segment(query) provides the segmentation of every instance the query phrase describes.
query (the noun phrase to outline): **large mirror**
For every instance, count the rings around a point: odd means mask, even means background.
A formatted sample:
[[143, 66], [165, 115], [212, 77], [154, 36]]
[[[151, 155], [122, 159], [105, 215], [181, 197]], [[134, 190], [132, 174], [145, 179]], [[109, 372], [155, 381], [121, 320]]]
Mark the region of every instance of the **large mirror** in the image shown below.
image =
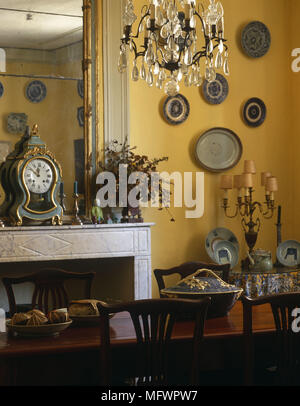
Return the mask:
[[[92, 125], [95, 123], [92, 86], [93, 60], [95, 54], [92, 48], [94, 40], [92, 26], [95, 2], [87, 0], [0, 0], [0, 109], [1, 115], [0, 148], [0, 160], [4, 159], [8, 151], [12, 149], [24, 133], [26, 126], [32, 128], [34, 124], [38, 124], [40, 136], [62, 167], [66, 210], [70, 212], [73, 206], [73, 190], [74, 180], [78, 181], [78, 191], [80, 195], [81, 213], [88, 213], [91, 202], [91, 185], [95, 164], [95, 130]], [[6, 58], [4, 66], [2, 57]]]

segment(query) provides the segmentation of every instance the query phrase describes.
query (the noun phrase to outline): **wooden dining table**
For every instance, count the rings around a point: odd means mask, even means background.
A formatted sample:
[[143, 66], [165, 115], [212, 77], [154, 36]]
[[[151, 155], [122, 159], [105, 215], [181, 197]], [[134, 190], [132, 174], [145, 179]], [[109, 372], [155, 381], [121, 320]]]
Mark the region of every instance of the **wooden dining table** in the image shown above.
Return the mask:
[[[97, 384], [97, 377], [95, 372], [100, 366], [100, 325], [77, 325], [73, 322], [71, 326], [57, 335], [46, 337], [25, 337], [15, 336], [8, 333], [0, 333], [0, 385], [60, 385]], [[238, 300], [227, 316], [218, 318], [208, 319], [205, 324], [204, 341], [206, 348], [203, 352], [207, 359], [203, 358], [203, 367], [215, 368], [214, 363], [221, 364], [223, 368], [232, 367], [236, 363], [242, 362], [243, 352], [243, 321], [242, 304]], [[127, 366], [134, 355], [135, 337], [134, 329], [129, 314], [125, 313], [116, 314], [110, 321], [111, 329], [111, 343], [116, 359], [120, 361], [120, 366]], [[255, 336], [270, 340], [275, 330], [272, 314], [268, 305], [254, 307], [253, 318], [253, 327]], [[191, 341], [193, 329], [193, 321], [185, 320], [176, 323], [173, 335], [173, 339], [180, 351]]]

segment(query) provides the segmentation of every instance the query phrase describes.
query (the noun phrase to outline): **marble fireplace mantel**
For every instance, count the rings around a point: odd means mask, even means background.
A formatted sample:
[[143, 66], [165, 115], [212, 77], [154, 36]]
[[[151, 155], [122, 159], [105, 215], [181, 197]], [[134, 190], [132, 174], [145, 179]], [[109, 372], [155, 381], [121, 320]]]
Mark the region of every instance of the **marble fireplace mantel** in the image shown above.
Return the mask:
[[151, 275], [151, 229], [152, 223], [136, 223], [134, 224], [92, 225], [72, 226], [67, 225], [59, 226], [38, 226], [16, 227], [6, 227], [0, 230], [0, 263], [15, 262], [48, 261], [57, 260], [81, 259], [134, 257], [134, 300], [149, 298], [152, 296]]

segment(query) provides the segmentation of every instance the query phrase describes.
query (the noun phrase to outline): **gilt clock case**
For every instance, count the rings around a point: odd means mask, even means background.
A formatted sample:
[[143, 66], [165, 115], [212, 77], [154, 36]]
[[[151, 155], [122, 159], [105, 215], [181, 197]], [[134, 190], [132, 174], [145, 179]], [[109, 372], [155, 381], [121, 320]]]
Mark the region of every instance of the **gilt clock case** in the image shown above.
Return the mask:
[[54, 226], [55, 224], [62, 225], [62, 220], [63, 210], [57, 199], [58, 190], [62, 179], [62, 173], [60, 165], [51, 152], [47, 150], [45, 143], [38, 137], [36, 128], [30, 137], [23, 142], [22, 146], [18, 152], [17, 156], [11, 158], [12, 163], [10, 166], [8, 176], [8, 182], [9, 189], [14, 191], [8, 211], [8, 215], [13, 225], [19, 226], [23, 225], [24, 218], [35, 221], [43, 222], [49, 219]]

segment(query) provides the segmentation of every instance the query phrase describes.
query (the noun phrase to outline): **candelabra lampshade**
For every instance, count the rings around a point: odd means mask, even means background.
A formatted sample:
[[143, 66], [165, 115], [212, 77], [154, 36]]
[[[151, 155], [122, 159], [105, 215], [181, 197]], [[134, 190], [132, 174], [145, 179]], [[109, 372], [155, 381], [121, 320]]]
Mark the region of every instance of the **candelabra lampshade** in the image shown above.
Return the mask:
[[256, 174], [256, 170], [255, 163], [253, 160], [245, 160], [244, 163], [244, 173], [247, 174]]
[[[203, 81], [201, 68], [204, 72], [204, 78], [211, 83], [216, 77], [216, 70], [222, 69], [225, 75], [229, 75], [228, 50], [224, 36], [224, 11], [220, 1], [210, 0], [206, 10], [198, 0], [148, 0], [148, 4], [144, 5], [141, 11], [141, 17], [136, 29], [136, 35], [133, 31], [133, 25], [137, 19], [135, 12], [133, 0], [126, 0], [125, 8], [123, 17], [124, 33], [121, 39], [119, 63], [118, 68], [121, 73], [125, 72], [128, 66], [128, 48], [133, 55], [133, 64], [131, 76], [133, 81], [144, 80], [149, 86], [153, 86], [156, 76], [156, 87], [160, 89], [164, 87], [165, 93], [173, 97], [180, 91], [180, 83], [183, 79], [186, 86], [201, 86]], [[201, 59], [205, 61], [203, 69], [200, 65]], [[139, 48], [139, 39], [143, 40]]]
[[221, 179], [220, 188], [224, 190], [228, 189], [232, 189], [233, 187], [233, 180], [232, 176], [228, 175], [222, 175]]
[[268, 177], [266, 181], [266, 189], [270, 192], [276, 192], [278, 191], [278, 187], [277, 178], [272, 176], [270, 177]]
[[265, 186], [264, 187], [266, 186], [267, 178], [272, 176], [270, 172], [262, 172], [261, 175], [261, 186]]

